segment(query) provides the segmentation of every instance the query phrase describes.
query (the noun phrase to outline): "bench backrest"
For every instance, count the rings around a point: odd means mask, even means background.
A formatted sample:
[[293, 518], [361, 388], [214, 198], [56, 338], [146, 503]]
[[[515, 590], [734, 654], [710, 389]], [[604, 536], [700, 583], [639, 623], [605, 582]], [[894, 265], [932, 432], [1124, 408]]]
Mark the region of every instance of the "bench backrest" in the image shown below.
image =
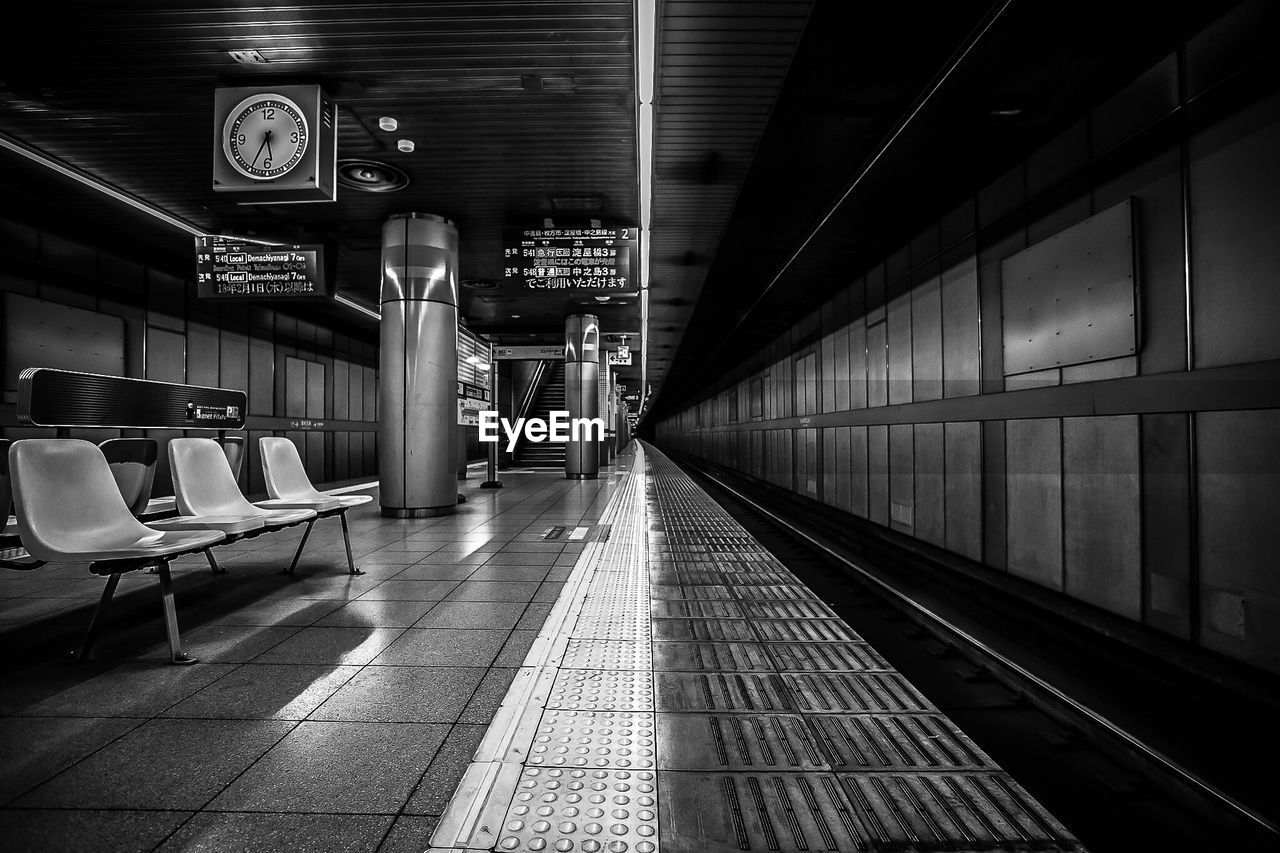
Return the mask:
[[8, 455], [13, 497], [23, 546], [32, 557], [49, 562], [68, 559], [67, 554], [90, 551], [122, 542], [145, 541], [163, 536], [134, 519], [123, 499], [101, 450], [90, 442], [76, 439], [25, 439], [13, 442]]
[[169, 441], [168, 450], [177, 507], [181, 515], [232, 515], [253, 514], [258, 511], [245, 499], [236, 482], [223, 449], [215, 440], [207, 438], [176, 438]]
[[116, 438], [103, 441], [98, 446], [102, 451], [124, 500], [134, 516], [139, 516], [147, 507], [152, 490], [158, 454], [158, 442], [153, 438]]
[[94, 427], [236, 430], [244, 427], [247, 398], [245, 391], [179, 384], [48, 368], [23, 369], [19, 375], [17, 417], [22, 425], [68, 428], [89, 428]]
[[274, 499], [313, 499], [319, 497], [327, 497], [316, 490], [308, 477], [296, 446], [293, 441], [283, 437], [261, 437], [260, 448], [266, 486], [270, 497]]

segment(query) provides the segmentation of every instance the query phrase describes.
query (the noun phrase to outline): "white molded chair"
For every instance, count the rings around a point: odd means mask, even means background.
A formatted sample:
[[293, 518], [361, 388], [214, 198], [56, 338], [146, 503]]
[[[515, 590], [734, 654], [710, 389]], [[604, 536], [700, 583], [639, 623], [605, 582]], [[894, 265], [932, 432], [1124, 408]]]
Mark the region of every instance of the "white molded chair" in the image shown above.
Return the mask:
[[97, 445], [103, 453], [125, 501], [136, 518], [146, 510], [152, 490], [156, 465], [158, 444], [154, 438], [113, 438], [101, 442]]
[[173, 596], [169, 561], [180, 555], [204, 551], [226, 537], [217, 530], [160, 531], [140, 523], [128, 509], [101, 450], [90, 442], [73, 439], [29, 439], [13, 442], [8, 457], [12, 491], [23, 546], [32, 557], [48, 562], [88, 562], [90, 572], [109, 578], [77, 658], [87, 658], [122, 573], [149, 568], [158, 570], [165, 621], [173, 663], [195, 662], [182, 652]]
[[[154, 523], [166, 529], [187, 529], [209, 527], [221, 530], [234, 538], [249, 537], [306, 522], [308, 534], [318, 514], [308, 509], [262, 508], [249, 502], [240, 491], [222, 447], [211, 438], [176, 438], [169, 441], [168, 451], [177, 508], [181, 517]], [[305, 534], [286, 573], [292, 573], [305, 545]], [[222, 572], [210, 553], [210, 564], [215, 572]]]
[[271, 500], [259, 502], [258, 506], [305, 508], [314, 509], [321, 518], [338, 515], [341, 521], [350, 574], [363, 574], [354, 565], [346, 516], [347, 510], [371, 502], [374, 498], [369, 495], [331, 495], [316, 490], [307, 475], [296, 446], [291, 440], [281, 437], [261, 437], [260, 446], [265, 481]]

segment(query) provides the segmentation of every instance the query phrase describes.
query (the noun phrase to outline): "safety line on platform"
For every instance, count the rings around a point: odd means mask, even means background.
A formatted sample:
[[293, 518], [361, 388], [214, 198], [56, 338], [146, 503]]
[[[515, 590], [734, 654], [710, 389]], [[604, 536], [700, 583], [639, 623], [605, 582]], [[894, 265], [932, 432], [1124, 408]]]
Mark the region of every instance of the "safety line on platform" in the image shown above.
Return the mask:
[[608, 540], [588, 542], [524, 661], [431, 838], [432, 850], [583, 851], [625, 850], [646, 853], [657, 851], [657, 766], [647, 558], [644, 455], [638, 447], [628, 477], [611, 497], [597, 526], [609, 530]]

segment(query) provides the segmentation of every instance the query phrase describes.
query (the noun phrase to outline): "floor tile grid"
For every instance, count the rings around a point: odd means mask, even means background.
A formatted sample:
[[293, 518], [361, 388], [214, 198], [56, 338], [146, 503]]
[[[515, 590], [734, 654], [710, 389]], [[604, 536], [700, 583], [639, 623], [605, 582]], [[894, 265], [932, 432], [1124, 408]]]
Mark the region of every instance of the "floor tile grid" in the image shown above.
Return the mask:
[[[379, 529], [389, 525], [376, 523], [384, 520], [375, 515], [373, 524], [353, 513], [352, 525], [353, 541], [353, 551], [366, 557], [383, 552], [382, 545], [369, 549], [360, 547], [365, 538], [365, 528]], [[271, 557], [262, 547], [255, 547], [243, 541], [226, 547], [227, 551], [234, 556], [219, 561], [234, 566], [236, 562], [252, 559], [259, 563]], [[86, 582], [91, 586], [82, 597], [86, 602], [95, 600], [101, 594], [101, 581], [96, 578], [87, 577], [82, 566], [58, 567], [58, 570], [73, 573], [69, 581], [52, 585], [52, 587], [64, 586], [68, 583], [79, 583]], [[305, 558], [299, 570], [299, 576], [291, 586], [269, 593], [269, 597], [285, 597], [292, 594], [291, 588], [313, 582], [326, 581], [347, 582], [346, 577], [319, 577], [303, 574], [307, 567]], [[405, 572], [418, 563], [420, 559], [405, 565], [394, 574], [389, 574], [374, 583], [361, 594], [366, 596], [377, 586]], [[540, 487], [534, 497], [550, 492], [554, 494], [564, 490], [561, 484], [554, 481]], [[134, 578], [127, 576], [122, 579], [122, 587], [116, 598], [122, 598], [130, 580], [149, 585], [149, 578]], [[190, 567], [202, 572], [206, 568], [203, 557], [189, 558]], [[281, 535], [290, 542], [282, 551], [290, 553], [300, 534], [292, 535], [286, 532]], [[13, 583], [8, 573], [0, 573], [0, 590]], [[326, 614], [320, 614], [310, 621], [298, 623], [302, 628], [324, 620]], [[307, 554], [312, 554], [311, 543], [322, 544], [321, 537], [313, 535]], [[331, 544], [341, 548], [341, 539], [338, 535]], [[23, 597], [38, 595], [36, 591], [24, 593]], [[32, 582], [39, 582], [38, 578], [26, 578]], [[180, 587], [178, 592], [180, 600], [182, 591]], [[314, 551], [319, 552], [320, 548], [316, 547]], [[482, 524], [469, 525], [474, 527]]]
[[[176, 707], [190, 700], [191, 695], [176, 700], [170, 705], [147, 717], [119, 718], [132, 720], [138, 723], [111, 740], [102, 743], [98, 748], [84, 754], [75, 762], [59, 771], [64, 772], [79, 764], [90, 760], [95, 756], [107, 749], [150, 720], [162, 718]], [[279, 736], [262, 751], [259, 759], [268, 752], [304, 720], [295, 720], [288, 727], [279, 732]], [[212, 682], [203, 686], [197, 693], [207, 689], [220, 681], [229, 677], [245, 664], [223, 670]], [[363, 668], [350, 668], [346, 678], [334, 683], [334, 692], [350, 681]], [[237, 779], [254, 766], [250, 764], [239, 774], [224, 785], [223, 790], [234, 784]], [[7, 799], [7, 804], [19, 799], [28, 791], [21, 791]], [[224, 718], [205, 718], [193, 717], [185, 719], [212, 721], [216, 721]], [[216, 794], [203, 803], [206, 805], [216, 798]], [[58, 718], [34, 717], [31, 719], [60, 719]], [[11, 716], [18, 717], [26, 716], [20, 712]], [[312, 623], [322, 620], [323, 616], [318, 616]], [[39, 787], [42, 783], [36, 783], [32, 788]], [[176, 831], [181, 828], [181, 824], [174, 830]], [[264, 653], [270, 649], [263, 649]]]
[[[409, 797], [399, 811], [395, 816], [395, 822], [397, 823], [402, 819], [407, 816], [405, 810], [418, 794], [420, 787], [424, 782], [431, 769], [432, 765], [428, 765], [418, 782], [410, 793]], [[552, 483], [540, 491], [546, 492], [550, 492], [554, 495], [563, 491], [563, 484]], [[523, 527], [515, 526], [512, 530], [518, 530], [522, 532], [534, 526], [537, 522], [537, 517], [535, 516], [533, 522], [525, 525]], [[472, 571], [461, 581], [459, 585], [466, 580], [481, 570], [483, 564], [477, 564]], [[468, 535], [472, 535], [472, 532], [487, 526], [492, 528], [492, 525], [481, 524], [468, 527]], [[366, 666], [375, 666], [379, 665], [376, 658]], [[428, 618], [432, 611], [428, 611], [422, 619]], [[439, 602], [431, 609], [433, 610], [444, 602]], [[441, 745], [441, 752], [445, 749], [445, 745]], [[528, 609], [529, 605], [527, 602], [525, 608]], [[395, 576], [393, 576], [387, 580], [392, 580]], [[488, 541], [493, 542], [492, 537]]]
[[[98, 750], [95, 750], [80, 758], [80, 762], [100, 751], [110, 746], [110, 744], [116, 742], [113, 740], [102, 744]], [[362, 667], [351, 670], [348, 674], [348, 678], [338, 684], [345, 684], [355, 677], [357, 673], [363, 669]], [[178, 699], [168, 708], [163, 708], [159, 710], [159, 714], [162, 714], [166, 712], [176, 705], [180, 704], [186, 699]], [[271, 746], [283, 739], [289, 730], [287, 729], [280, 732], [276, 740], [272, 742]], [[224, 678], [230, 675], [237, 667], [232, 667], [221, 673], [220, 677]], [[552, 483], [540, 491], [557, 491], [556, 484]], [[310, 624], [320, 621], [324, 618], [323, 615], [318, 615]], [[367, 551], [363, 549], [359, 549], [364, 553], [374, 553], [374, 551]], [[479, 570], [479, 565], [473, 568], [473, 572]], [[270, 747], [262, 752], [263, 756], [268, 752]], [[580, 520], [580, 517], [570, 520]], [[294, 727], [300, 723], [294, 722]], [[526, 601], [526, 610], [529, 604]], [[474, 525], [477, 527], [484, 526], [482, 525]], [[245, 772], [247, 772], [249, 768], [245, 768]], [[123, 733], [119, 736], [123, 738]], [[387, 526], [385, 525], [375, 525], [378, 526]], [[520, 528], [512, 528], [516, 530]], [[536, 519], [536, 516], [532, 517]], [[531, 526], [530, 524], [525, 526]], [[144, 717], [139, 719], [145, 719]], [[117, 741], [120, 738], [116, 738]], [[250, 765], [251, 768], [254, 765]], [[19, 797], [21, 794], [19, 791]]]
[[[522, 520], [527, 522], [523, 527], [519, 528], [521, 532], [508, 541], [515, 541], [523, 536], [527, 536], [530, 531], [539, 530], [549, 522], [546, 516], [550, 511], [560, 514], [565, 513], [565, 508], [561, 504], [568, 489], [563, 481], [557, 482], [552, 481], [538, 491], [535, 496], [541, 503], [540, 512], [529, 514], [527, 518]], [[432, 767], [428, 766], [396, 818], [383, 843], [388, 843], [396, 826], [408, 817], [405, 810], [415, 799], [418, 795], [421, 787], [427, 780]], [[577, 516], [562, 520], [568, 523], [575, 523], [583, 521], [590, 513], [589, 509], [585, 508]], [[531, 602], [526, 604], [525, 613], [533, 606]], [[429, 836], [425, 833], [418, 837], [425, 839]], [[487, 492], [492, 497], [496, 497], [495, 492]], [[498, 513], [493, 517], [497, 518], [503, 513]], [[541, 540], [540, 532], [536, 539]], [[478, 525], [474, 531], [483, 525]], [[468, 752], [466, 758], [471, 757]]]

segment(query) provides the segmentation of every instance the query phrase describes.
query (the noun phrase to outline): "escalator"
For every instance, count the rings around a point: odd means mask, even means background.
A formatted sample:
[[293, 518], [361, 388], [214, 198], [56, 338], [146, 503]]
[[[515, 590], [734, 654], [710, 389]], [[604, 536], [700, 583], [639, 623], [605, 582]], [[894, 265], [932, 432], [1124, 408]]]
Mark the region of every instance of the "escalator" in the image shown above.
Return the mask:
[[[552, 411], [565, 411], [565, 367], [562, 359], [551, 362], [539, 385], [534, 399], [527, 412], [527, 418], [540, 418], [549, 424]], [[565, 447], [564, 443], [547, 441], [533, 442], [521, 438], [514, 455], [514, 461], [517, 465], [535, 468], [563, 468], [565, 463]]]

